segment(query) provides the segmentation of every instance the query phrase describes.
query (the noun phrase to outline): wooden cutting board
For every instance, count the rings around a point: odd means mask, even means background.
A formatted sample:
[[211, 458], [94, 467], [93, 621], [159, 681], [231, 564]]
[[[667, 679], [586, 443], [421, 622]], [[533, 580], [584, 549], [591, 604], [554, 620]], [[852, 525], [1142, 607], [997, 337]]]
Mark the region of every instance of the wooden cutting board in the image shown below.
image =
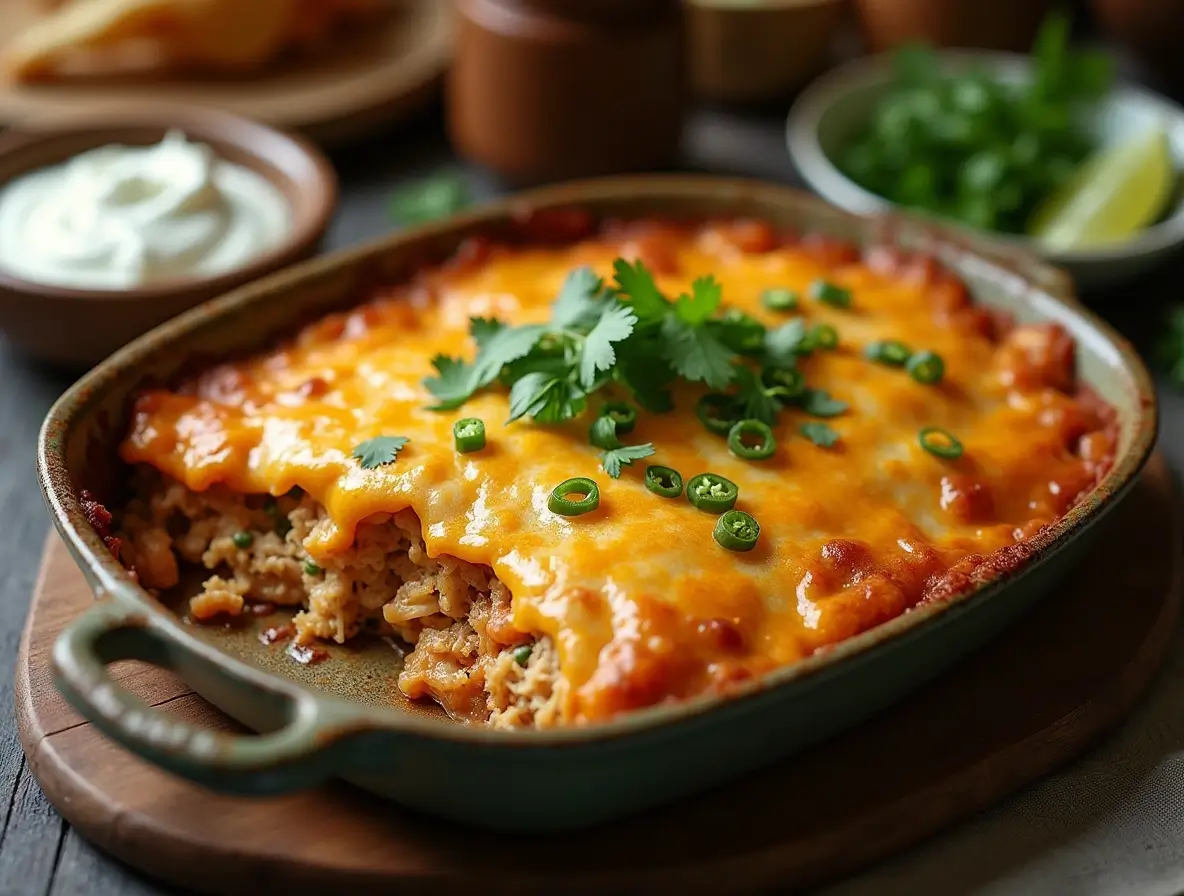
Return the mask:
[[[175, 77], [154, 79], [146, 75], [29, 85], [15, 83], [0, 71], [0, 125], [19, 126], [21, 122], [47, 115], [55, 116], [122, 104], [195, 105], [220, 109], [274, 126], [300, 131], [324, 144], [353, 139], [418, 109], [434, 96], [452, 54], [453, 12], [450, 0], [392, 0], [396, 11], [378, 26], [344, 38], [314, 55], [280, 61], [248, 77]], [[0, 0], [0, 48], [44, 13], [45, 0]]]
[[[152, 875], [199, 892], [256, 894], [483, 893], [727, 893], [808, 885], [841, 875], [918, 841], [1006, 796], [1076, 756], [1130, 710], [1162, 662], [1176, 622], [1180, 587], [1180, 534], [1168, 469], [1157, 455], [1078, 573], [1010, 632], [893, 710], [821, 746], [719, 791], [601, 829], [552, 837], [503, 837], [420, 817], [341, 783], [280, 798], [246, 799], [211, 794], [161, 772], [117, 748], [75, 714], [53, 690], [48, 665], [50, 648], [60, 628], [92, 601], [86, 585], [56, 535], [48, 541], [16, 672], [18, 724], [32, 770], [61, 814], [100, 847]], [[124, 686], [183, 718], [217, 728], [236, 726], [171, 675], [134, 662], [114, 670]], [[506, 811], [530, 811], [506, 793]]]

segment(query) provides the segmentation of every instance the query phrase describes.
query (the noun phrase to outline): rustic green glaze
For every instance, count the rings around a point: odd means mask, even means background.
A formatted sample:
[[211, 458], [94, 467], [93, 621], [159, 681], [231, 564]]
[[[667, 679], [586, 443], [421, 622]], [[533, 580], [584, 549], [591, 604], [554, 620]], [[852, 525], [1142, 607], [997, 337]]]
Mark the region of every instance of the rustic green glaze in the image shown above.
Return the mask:
[[[206, 786], [241, 793], [278, 792], [340, 776], [399, 802], [437, 815], [503, 830], [554, 830], [600, 822], [718, 784], [835, 733], [881, 710], [995, 635], [1033, 604], [1081, 557], [1098, 522], [1132, 486], [1154, 443], [1157, 419], [1151, 379], [1130, 346], [1074, 300], [1064, 275], [1010, 250], [968, 243], [906, 218], [857, 219], [792, 190], [759, 183], [705, 178], [651, 176], [613, 179], [544, 189], [437, 224], [319, 259], [248, 286], [165, 324], [114, 355], [69, 390], [49, 413], [39, 442], [39, 476], [54, 522], [101, 600], [63, 633], [54, 650], [55, 681], [74, 706], [108, 735], [149, 760]], [[131, 581], [87, 521], [77, 494], [85, 487], [99, 492], [119, 476], [114, 449], [124, 425], [128, 395], [147, 377], [170, 378], [187, 362], [260, 349], [297, 322], [349, 302], [365, 279], [404, 276], [422, 255], [448, 252], [464, 236], [496, 228], [518, 209], [573, 206], [601, 215], [747, 216], [869, 243], [884, 242], [927, 249], [961, 274], [981, 301], [1007, 309], [1023, 321], [1056, 320], [1076, 336], [1081, 375], [1119, 413], [1121, 434], [1116, 465], [1099, 488], [1040, 538], [1034, 559], [1017, 573], [941, 604], [923, 607], [790, 668], [776, 670], [731, 698], [707, 697], [641, 711], [604, 725], [547, 732], [502, 732], [458, 725], [400, 698], [393, 683], [399, 655], [381, 642], [332, 650], [329, 661], [305, 668], [260, 643], [250, 629], [228, 633], [191, 627]], [[262, 735], [232, 735], [191, 729], [118, 688], [106, 673], [106, 664], [130, 656], [173, 669], [203, 696]]]

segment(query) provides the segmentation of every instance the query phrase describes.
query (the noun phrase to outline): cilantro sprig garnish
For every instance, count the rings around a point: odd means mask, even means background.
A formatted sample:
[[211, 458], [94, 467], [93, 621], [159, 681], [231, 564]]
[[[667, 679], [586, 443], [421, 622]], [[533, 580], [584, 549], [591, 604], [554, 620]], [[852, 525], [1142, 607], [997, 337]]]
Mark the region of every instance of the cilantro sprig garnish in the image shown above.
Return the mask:
[[371, 469], [394, 462], [400, 452], [409, 442], [408, 438], [400, 436], [379, 436], [358, 444], [352, 452], [352, 456], [359, 461], [360, 465], [363, 469]]
[[601, 460], [604, 471], [612, 478], [619, 478], [623, 466], [631, 465], [634, 461], [651, 456], [655, 453], [653, 443], [647, 443], [631, 446], [622, 444], [617, 434], [617, 422], [613, 417], [606, 414], [596, 418], [590, 430], [589, 439], [592, 445], [605, 450]]
[[[741, 310], [722, 308], [722, 286], [710, 275], [695, 279], [688, 292], [668, 298], [642, 261], [614, 260], [612, 284], [607, 284], [588, 267], [577, 268], [567, 276], [552, 307], [550, 322], [510, 326], [494, 319], [471, 318], [469, 330], [478, 350], [473, 361], [441, 355], [431, 361], [436, 373], [423, 382], [435, 400], [433, 410], [458, 409], [476, 393], [495, 384], [509, 390], [509, 422], [529, 418], [538, 423], [558, 425], [585, 412], [591, 394], [611, 385], [628, 392], [647, 412], [662, 413], [673, 409], [672, 384], [680, 380], [728, 392], [735, 400], [735, 417], [775, 425], [782, 409], [796, 405], [814, 416], [829, 417], [845, 412], [847, 405], [806, 386], [797, 364], [816, 348], [802, 319], [796, 317], [771, 330]], [[590, 440], [605, 452], [601, 463], [610, 476], [618, 477], [622, 467], [653, 453], [653, 445], [628, 446], [619, 442], [612, 419], [594, 421]]]

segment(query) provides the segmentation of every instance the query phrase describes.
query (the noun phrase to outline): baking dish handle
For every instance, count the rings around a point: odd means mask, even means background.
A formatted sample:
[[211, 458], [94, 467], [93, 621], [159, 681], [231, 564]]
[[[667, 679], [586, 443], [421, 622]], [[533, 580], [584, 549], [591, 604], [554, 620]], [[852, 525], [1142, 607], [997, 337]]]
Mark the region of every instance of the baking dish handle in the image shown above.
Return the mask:
[[[165, 769], [214, 790], [246, 794], [280, 793], [313, 785], [331, 777], [338, 749], [352, 729], [325, 701], [295, 689], [289, 693], [252, 682], [252, 686], [264, 690], [282, 723], [276, 730], [262, 734], [241, 734], [200, 728], [146, 703], [114, 681], [107, 670], [110, 663], [125, 659], [139, 659], [166, 668], [173, 668], [171, 645], [161, 637], [143, 613], [108, 597], [100, 600], [62, 631], [53, 648], [52, 667], [55, 684], [72, 706], [101, 731], [127, 749]], [[186, 661], [210, 662], [195, 652], [186, 651]], [[224, 671], [214, 666], [210, 672], [225, 675]]]

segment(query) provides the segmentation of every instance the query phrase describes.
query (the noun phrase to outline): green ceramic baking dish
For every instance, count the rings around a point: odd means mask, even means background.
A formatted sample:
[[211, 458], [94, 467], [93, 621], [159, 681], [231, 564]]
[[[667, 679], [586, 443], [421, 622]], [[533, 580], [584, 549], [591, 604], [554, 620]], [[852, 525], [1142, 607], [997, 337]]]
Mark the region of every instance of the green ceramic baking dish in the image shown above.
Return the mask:
[[[907, 218], [857, 218], [795, 191], [761, 183], [693, 177], [648, 176], [595, 181], [543, 189], [440, 223], [306, 263], [251, 285], [168, 322], [117, 353], [73, 386], [50, 411], [39, 441], [39, 477], [55, 523], [96, 593], [97, 603], [64, 631], [53, 652], [55, 681], [72, 704], [107, 735], [151, 762], [212, 788], [246, 794], [276, 793], [340, 776], [398, 802], [451, 819], [503, 830], [555, 830], [601, 822], [711, 787], [816, 742], [883, 709], [995, 635], [1032, 605], [1082, 556], [1098, 523], [1132, 486], [1153, 445], [1158, 419], [1148, 373], [1128, 344], [1074, 300], [1064, 276], [1010, 250], [965, 242]], [[306, 668], [262, 647], [250, 631], [221, 632], [187, 625], [168, 607], [140, 588], [112, 556], [89, 521], [81, 490], [105, 494], [122, 475], [114, 459], [130, 394], [147, 379], [170, 379], [185, 365], [261, 348], [299, 322], [344, 304], [374, 277], [399, 278], [424, 259], [448, 253], [465, 236], [502, 229], [521, 211], [571, 208], [602, 216], [744, 216], [855, 240], [925, 249], [961, 274], [981, 302], [1004, 308], [1022, 321], [1057, 320], [1077, 338], [1080, 374], [1118, 412], [1121, 436], [1114, 468], [1096, 490], [1044, 535], [1032, 560], [1014, 573], [951, 599], [904, 615], [793, 667], [779, 669], [726, 699], [711, 696], [640, 711], [607, 724], [544, 732], [504, 732], [464, 726], [392, 696], [393, 651], [384, 645], [334, 650], [330, 661]], [[194, 730], [118, 688], [106, 673], [106, 663], [134, 657], [174, 670], [197, 692], [259, 734], [231, 734]], [[507, 811], [508, 801], [529, 811]]]

